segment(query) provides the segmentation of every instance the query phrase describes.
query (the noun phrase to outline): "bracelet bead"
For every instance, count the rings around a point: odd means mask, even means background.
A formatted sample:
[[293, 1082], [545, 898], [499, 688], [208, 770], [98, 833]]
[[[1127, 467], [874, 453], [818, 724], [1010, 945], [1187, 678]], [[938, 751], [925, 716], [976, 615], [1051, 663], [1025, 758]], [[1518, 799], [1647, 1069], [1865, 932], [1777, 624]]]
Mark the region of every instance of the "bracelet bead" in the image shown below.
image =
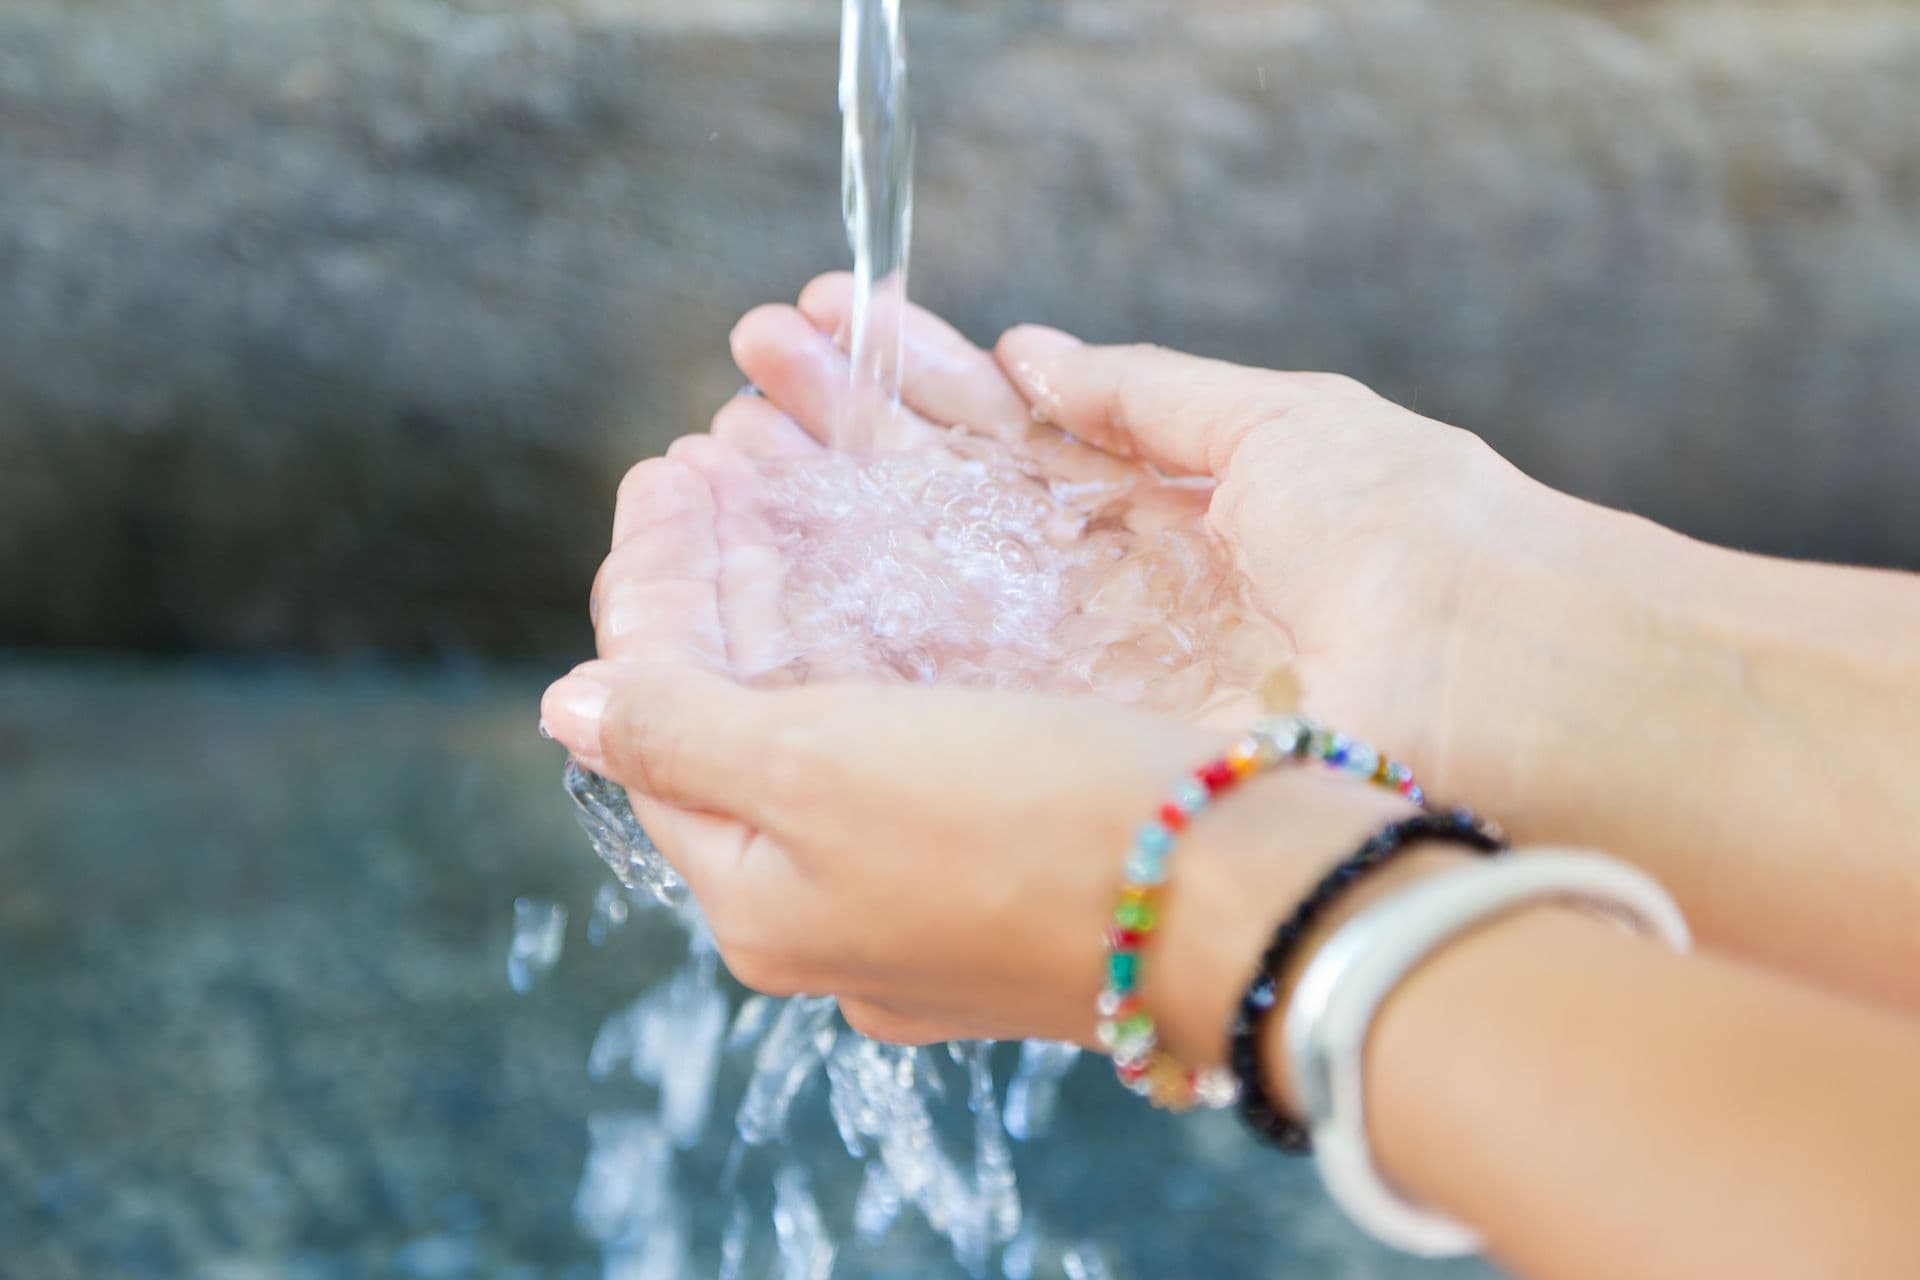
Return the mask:
[[1106, 981], [1096, 1003], [1098, 1042], [1112, 1055], [1118, 1077], [1127, 1088], [1171, 1109], [1230, 1105], [1237, 1089], [1229, 1072], [1194, 1073], [1159, 1048], [1156, 1028], [1139, 995], [1143, 956], [1160, 921], [1160, 896], [1167, 880], [1169, 859], [1193, 820], [1229, 790], [1259, 773], [1290, 762], [1312, 760], [1402, 794], [1419, 794], [1409, 769], [1370, 746], [1327, 731], [1298, 715], [1266, 719], [1219, 758], [1207, 762], [1176, 784], [1155, 810], [1154, 817], [1137, 828], [1124, 862], [1122, 886], [1106, 930]]

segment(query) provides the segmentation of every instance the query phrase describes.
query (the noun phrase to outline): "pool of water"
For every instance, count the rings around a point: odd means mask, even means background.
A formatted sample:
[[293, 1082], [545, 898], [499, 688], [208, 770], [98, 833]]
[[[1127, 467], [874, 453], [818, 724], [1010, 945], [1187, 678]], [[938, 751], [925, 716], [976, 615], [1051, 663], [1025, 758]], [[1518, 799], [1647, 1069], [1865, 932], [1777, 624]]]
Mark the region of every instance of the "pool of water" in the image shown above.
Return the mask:
[[[591, 1116], [643, 1112], [655, 1102], [643, 1085], [590, 1081], [585, 1064], [597, 1027], [667, 971], [686, 941], [666, 920], [640, 914], [596, 948], [584, 936], [604, 873], [585, 845], [559, 785], [560, 754], [533, 732], [541, 671], [424, 672], [0, 660], [0, 1277], [78, 1277], [601, 1277], [604, 1260], [574, 1218]], [[1013, 1147], [1028, 1215], [1048, 1241], [1069, 1242], [1122, 1278], [1481, 1276], [1481, 1266], [1419, 1264], [1368, 1246], [1323, 1202], [1309, 1167], [1269, 1158], [1223, 1117], [1178, 1121], [1150, 1114], [1086, 1061], [1069, 1077], [1052, 1137]], [[698, 1237], [688, 1276], [718, 1273], [719, 1176], [731, 1143], [730, 1116], [717, 1112], [674, 1173]], [[841, 1245], [835, 1278], [964, 1275], [909, 1213], [879, 1241]], [[568, 942], [556, 968], [517, 995], [506, 976], [516, 897], [550, 898], [569, 907]], [[822, 1098], [803, 1095], [794, 1119], [829, 1227], [843, 1229], [859, 1167], [839, 1154]], [[1064, 1275], [1057, 1251], [1042, 1254], [1035, 1276]]]

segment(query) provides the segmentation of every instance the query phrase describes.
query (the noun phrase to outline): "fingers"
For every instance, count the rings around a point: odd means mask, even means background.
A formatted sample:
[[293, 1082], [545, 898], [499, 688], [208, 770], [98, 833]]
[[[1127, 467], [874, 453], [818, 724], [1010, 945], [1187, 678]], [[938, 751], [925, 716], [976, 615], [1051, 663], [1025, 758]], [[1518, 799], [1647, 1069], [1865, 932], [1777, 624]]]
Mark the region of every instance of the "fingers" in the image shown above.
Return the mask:
[[1150, 346], [1093, 347], [1055, 329], [1024, 325], [1005, 334], [994, 350], [1001, 367], [1038, 414], [1084, 440], [1124, 456], [1143, 458], [1164, 470], [1181, 474], [1221, 476], [1241, 441], [1257, 429], [1315, 401], [1373, 396], [1363, 385], [1339, 375], [1258, 370]]
[[[642, 795], [682, 808], [733, 818], [782, 839], [817, 845], [872, 807], [875, 786], [891, 788], [907, 825], [946, 784], [947, 766], [1022, 773], [1023, 785], [1040, 786], [1055, 753], [1041, 748], [1072, 704], [862, 684], [819, 685], [780, 690], [751, 689], [698, 666], [598, 660], [582, 665], [548, 689], [541, 707], [548, 730], [585, 763]], [[1093, 705], [1075, 712], [1071, 724], [1097, 724], [1110, 713]], [[1029, 753], [1036, 757], [1031, 771], [1016, 762]]]
[[765, 806], [770, 740], [779, 732], [781, 707], [777, 695], [748, 690], [720, 675], [693, 666], [603, 660], [582, 664], [545, 691], [541, 714], [549, 732], [585, 764], [636, 793], [673, 806], [737, 819], [756, 825]]
[[734, 676], [745, 680], [783, 665], [790, 655], [784, 618], [785, 568], [766, 510], [763, 482], [752, 461], [736, 447], [710, 436], [689, 436], [676, 441], [668, 451], [668, 459], [694, 469], [705, 479], [713, 499], [717, 563], [717, 602], [729, 663]]
[[615, 520], [615, 546], [600, 569], [593, 589], [592, 606], [598, 652], [605, 658], [687, 663], [722, 670], [728, 660], [719, 607], [719, 554], [713, 493], [701, 473], [673, 459], [650, 459], [633, 467], [621, 484]]
[[907, 443], [932, 433], [932, 426], [905, 406], [896, 414], [888, 400], [869, 384], [853, 385], [846, 356], [800, 312], [791, 306], [766, 305], [749, 312], [734, 329], [730, 339], [735, 362], [754, 385], [817, 441], [862, 447], [876, 442]]
[[990, 795], [1002, 813], [1038, 808], [1025, 830], [1037, 841], [1082, 839], [1084, 832], [1051, 832], [1046, 796], [1088, 783], [1087, 760], [1113, 756], [1117, 763], [1098, 775], [1101, 788], [1157, 759], [1173, 769], [1215, 734], [1149, 718], [1106, 704], [955, 690], [855, 684], [811, 685], [778, 690], [749, 689], [708, 670], [682, 665], [601, 661], [583, 665], [548, 690], [543, 706], [550, 731], [579, 756], [634, 791], [683, 807], [735, 818], [795, 846], [820, 850], [879, 838], [880, 825], [924, 837], [943, 823], [964, 822], [970, 832], [987, 817], [957, 802], [956, 778]]
[[823, 446], [786, 413], [764, 398], [743, 394], [731, 400], [717, 412], [710, 426], [710, 434], [751, 458], [778, 458], [801, 457], [820, 453]]
[[[1023, 439], [1034, 425], [1029, 407], [992, 357], [934, 314], [911, 303], [904, 306], [897, 290], [878, 290], [872, 301], [872, 324], [878, 332], [900, 331], [904, 367], [901, 378], [902, 400], [924, 419], [942, 426], [962, 425], [1009, 441]], [[855, 281], [849, 272], [823, 275], [810, 283], [799, 297], [798, 310], [822, 333], [844, 350], [848, 341]], [[896, 347], [891, 343], [880, 343], [881, 355], [891, 363]]]

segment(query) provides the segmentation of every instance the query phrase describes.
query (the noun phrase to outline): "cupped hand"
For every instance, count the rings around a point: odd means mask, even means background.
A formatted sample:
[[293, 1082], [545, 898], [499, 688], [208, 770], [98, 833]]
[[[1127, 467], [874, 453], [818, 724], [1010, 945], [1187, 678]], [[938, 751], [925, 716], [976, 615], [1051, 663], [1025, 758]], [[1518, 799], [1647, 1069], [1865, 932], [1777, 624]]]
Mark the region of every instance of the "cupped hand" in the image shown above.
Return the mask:
[[1396, 750], [1444, 787], [1449, 771], [1444, 757], [1456, 647], [1492, 594], [1483, 571], [1500, 556], [1554, 529], [1545, 504], [1565, 500], [1527, 478], [1470, 433], [1419, 416], [1339, 374], [1261, 371], [1148, 346], [1093, 347], [1056, 330], [1031, 326], [1010, 330], [995, 347], [999, 364], [1038, 414], [1091, 444], [1174, 473], [1216, 480], [1206, 520], [1248, 580], [1257, 606], [1292, 635], [1294, 667], [1309, 712]]
[[[726, 504], [686, 452], [711, 465], [725, 460], [712, 442], [639, 467], [623, 492], [618, 545], [599, 586], [602, 657], [553, 685], [542, 702], [544, 725], [585, 764], [627, 786], [637, 815], [700, 901], [730, 969], [763, 992], [836, 994], [857, 1028], [893, 1041], [1016, 1036], [1088, 1040], [1106, 920], [1131, 832], [1173, 782], [1225, 743], [1217, 732], [1105, 704], [972, 691], [841, 683], [771, 690], [744, 686], [766, 637], [765, 572], [748, 530], [728, 542]], [[1258, 782], [1196, 825], [1184, 848], [1147, 988], [1174, 1045], [1200, 1064], [1217, 1056], [1228, 1010], [1265, 931], [1321, 870], [1404, 802], [1341, 778], [1289, 773]]]
[[[1255, 607], [1280, 630], [1269, 665], [1291, 665], [1310, 712], [1401, 753], [1443, 786], [1454, 770], [1446, 758], [1448, 723], [1463, 712], [1455, 686], [1456, 648], [1504, 604], [1486, 567], [1556, 537], [1569, 501], [1526, 477], [1468, 432], [1418, 416], [1341, 375], [1257, 370], [1146, 346], [1094, 347], [1055, 330], [1027, 325], [1008, 332], [990, 355], [921, 307], [874, 320], [901, 333], [902, 440], [955, 424], [1004, 440], [1051, 476], [1110, 478], [1149, 466], [1164, 474], [1210, 478], [1215, 487], [1192, 492], [1209, 529], [1248, 580]], [[844, 350], [853, 285], [843, 273], [814, 280], [794, 307], [766, 306], [749, 313], [732, 335], [735, 360], [767, 399], [742, 399], [721, 409], [711, 437], [748, 455], [818, 451], [847, 418], [870, 420], [888, 410], [873, 392], [849, 387]]]
[[[778, 684], [793, 671], [877, 679], [933, 665], [962, 682], [989, 679], [1062, 693], [1092, 691], [1114, 701], [1186, 713], [1199, 722], [1242, 727], [1257, 708], [1256, 689], [1289, 659], [1287, 635], [1250, 613], [1238, 588], [1222, 592], [1223, 562], [1202, 531], [1209, 486], [1165, 478], [1138, 461], [1121, 459], [1041, 422], [993, 358], [927, 312], [883, 303], [875, 327], [902, 331], [905, 360], [899, 409], [849, 379], [844, 341], [851, 286], [846, 277], [824, 277], [805, 290], [799, 307], [767, 306], [748, 314], [733, 334], [735, 357], [759, 394], [736, 396], [719, 410], [708, 433], [675, 441], [667, 460], [696, 473], [716, 514], [713, 555], [724, 587], [722, 636], [729, 669], [742, 679]], [[992, 560], [971, 517], [929, 509], [931, 539], [915, 547], [958, 536], [969, 548], [946, 587], [953, 613], [890, 645], [844, 640], [878, 621], [836, 616], [830, 586], [821, 591], [817, 563], [871, 552], [876, 535], [852, 529], [820, 548], [821, 513], [795, 516], [794, 493], [824, 473], [829, 493], [847, 472], [816, 469], [849, 435], [862, 444], [911, 450], [916, 462], [888, 480], [911, 491], [926, 478], [971, 495], [983, 460], [1013, 500], [1010, 508], [982, 504], [1008, 545], [1046, 538], [1033, 569], [1032, 591], [1060, 613], [1051, 630], [995, 617], [1001, 602], [984, 597], [977, 573]], [[660, 480], [675, 469], [653, 460], [638, 466], [622, 487], [613, 548], [595, 588], [601, 656], [620, 657], [630, 613], [621, 598], [636, 569], [685, 550], [631, 537], [655, 503], [677, 501]], [[940, 608], [919, 586], [933, 567], [905, 553], [897, 576], [906, 611]], [[999, 650], [977, 652], [958, 636], [977, 622], [979, 635], [1011, 636]], [[791, 564], [797, 541], [821, 555]], [[894, 584], [880, 580], [863, 599], [881, 599]], [[1031, 509], [1053, 514], [1023, 529]]]

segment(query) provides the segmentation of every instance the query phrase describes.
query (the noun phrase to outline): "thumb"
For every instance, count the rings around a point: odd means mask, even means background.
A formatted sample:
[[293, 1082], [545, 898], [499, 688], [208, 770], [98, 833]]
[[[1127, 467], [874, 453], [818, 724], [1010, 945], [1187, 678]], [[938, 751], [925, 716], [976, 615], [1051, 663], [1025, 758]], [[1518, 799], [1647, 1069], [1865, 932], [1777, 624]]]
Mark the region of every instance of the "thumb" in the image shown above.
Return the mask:
[[541, 705], [543, 725], [585, 765], [638, 794], [680, 808], [722, 814], [758, 827], [770, 738], [776, 736], [782, 701], [775, 694], [748, 689], [714, 673], [684, 665], [604, 660], [584, 663], [547, 689]]
[[1222, 476], [1240, 443], [1251, 433], [1299, 408], [1318, 401], [1374, 396], [1364, 385], [1338, 374], [1275, 372], [1189, 355], [1150, 345], [1090, 346], [1058, 330], [1030, 325], [1009, 330], [995, 347], [996, 359], [1039, 416], [1087, 442], [1123, 456], [1139, 457], [1172, 474]]

